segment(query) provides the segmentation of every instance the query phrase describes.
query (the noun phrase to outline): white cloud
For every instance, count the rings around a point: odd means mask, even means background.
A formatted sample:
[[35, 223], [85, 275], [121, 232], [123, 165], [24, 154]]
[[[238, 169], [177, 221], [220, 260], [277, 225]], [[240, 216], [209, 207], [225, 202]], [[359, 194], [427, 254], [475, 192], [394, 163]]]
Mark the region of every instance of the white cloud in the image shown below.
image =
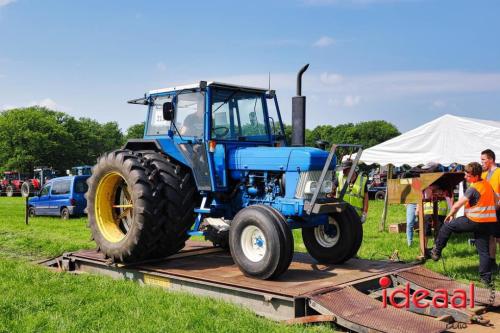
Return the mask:
[[19, 107], [15, 105], [5, 104], [1, 106], [0, 109], [0, 110], [5, 111], [3, 110], [8, 110], [17, 108]]
[[344, 99], [343, 105], [348, 108], [353, 107], [359, 104], [361, 99], [361, 97], [360, 96], [347, 95]]
[[330, 46], [334, 44], [335, 42], [336, 41], [332, 38], [327, 36], [323, 36], [321, 37], [313, 43], [313, 46], [316, 47], [322, 48]]
[[335, 98], [328, 98], [327, 103], [327, 105], [332, 107], [336, 107], [340, 105], [339, 100]]
[[0, 0], [0, 7], [2, 7], [6, 6], [11, 3], [15, 2], [17, 0]]
[[0, 105], [0, 110], [7, 110], [11, 109], [27, 107], [36, 106], [45, 107], [49, 109], [55, 110], [59, 110], [62, 108], [55, 101], [50, 98], [44, 98], [44, 99], [37, 101], [32, 101], [28, 103], [24, 104], [17, 105], [11, 104], [5, 104], [1, 106]]
[[[314, 94], [326, 93], [344, 96], [348, 95], [357, 96], [374, 96], [382, 98], [391, 98], [395, 96], [422, 95], [428, 94], [457, 93], [500, 92], [500, 72], [484, 73], [478, 73], [459, 71], [418, 71], [388, 72], [359, 75], [350, 75], [324, 72], [319, 75], [307, 71], [304, 75], [302, 87], [306, 94]], [[260, 87], [268, 87], [268, 73], [253, 74], [218, 77], [212, 79], [218, 81]], [[297, 73], [271, 73], [271, 83], [272, 89], [281, 90], [295, 90], [296, 78]], [[182, 83], [191, 82], [187, 80]]]
[[163, 62], [159, 62], [156, 64], [156, 68], [160, 71], [162, 72], [166, 71], [167, 67]]
[[325, 84], [328, 85], [333, 85], [338, 84], [342, 82], [343, 78], [340, 74], [333, 73], [329, 74], [328, 72], [322, 72], [320, 76], [320, 81]]
[[[433, 109], [432, 101], [438, 101], [434, 107], [442, 107], [448, 110], [452, 107], [456, 110], [460, 110], [459, 106], [454, 106], [447, 101], [455, 95], [466, 96], [473, 96], [479, 93], [488, 93], [500, 97], [500, 72], [482, 73], [459, 71], [414, 71], [370, 73], [359, 75], [340, 74], [329, 72], [309, 72], [310, 68], [303, 76], [302, 92], [307, 98], [308, 128], [321, 124], [343, 123], [349, 121], [354, 122], [370, 119], [391, 119], [398, 125], [404, 123], [411, 127], [409, 118], [400, 118], [399, 109], [415, 110], [415, 101], [430, 100], [428, 108]], [[290, 123], [291, 115], [291, 99], [296, 93], [296, 71], [287, 73], [271, 73], [271, 88], [276, 90], [282, 115], [285, 122]], [[218, 77], [206, 77], [211, 80], [257, 87], [268, 88], [268, 73]], [[186, 80], [181, 83], [195, 82], [197, 80]], [[355, 109], [360, 112], [341, 112]], [[427, 117], [424, 112], [421, 117]], [[318, 97], [313, 100], [312, 96]]]
[[432, 102], [432, 108], [439, 109], [446, 107], [449, 104], [446, 101], [442, 100], [436, 100]]
[[56, 102], [53, 100], [49, 98], [46, 98], [39, 101], [33, 101], [28, 104], [28, 106], [35, 106], [46, 107], [46, 108], [54, 110], [59, 108]]

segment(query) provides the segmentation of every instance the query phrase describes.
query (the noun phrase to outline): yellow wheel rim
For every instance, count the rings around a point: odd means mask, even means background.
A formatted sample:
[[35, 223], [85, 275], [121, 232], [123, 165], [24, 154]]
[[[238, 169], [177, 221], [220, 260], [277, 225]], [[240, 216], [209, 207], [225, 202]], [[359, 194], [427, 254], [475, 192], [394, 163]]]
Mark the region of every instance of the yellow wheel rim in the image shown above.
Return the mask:
[[102, 177], [97, 186], [95, 201], [95, 216], [99, 230], [107, 241], [114, 243], [119, 242], [125, 238], [132, 225], [133, 213], [133, 202], [130, 194], [131, 192], [123, 176], [117, 172], [109, 172]]

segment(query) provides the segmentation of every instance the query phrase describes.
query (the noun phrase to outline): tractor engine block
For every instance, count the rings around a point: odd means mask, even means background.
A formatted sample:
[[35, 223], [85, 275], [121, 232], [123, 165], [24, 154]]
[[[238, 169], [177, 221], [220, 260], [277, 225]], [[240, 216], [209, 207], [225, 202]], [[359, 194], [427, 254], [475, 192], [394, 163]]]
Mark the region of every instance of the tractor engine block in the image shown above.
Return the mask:
[[244, 181], [240, 186], [241, 198], [243, 206], [264, 203], [270, 204], [274, 201], [276, 197], [284, 195], [283, 175], [279, 173], [263, 172], [249, 172]]

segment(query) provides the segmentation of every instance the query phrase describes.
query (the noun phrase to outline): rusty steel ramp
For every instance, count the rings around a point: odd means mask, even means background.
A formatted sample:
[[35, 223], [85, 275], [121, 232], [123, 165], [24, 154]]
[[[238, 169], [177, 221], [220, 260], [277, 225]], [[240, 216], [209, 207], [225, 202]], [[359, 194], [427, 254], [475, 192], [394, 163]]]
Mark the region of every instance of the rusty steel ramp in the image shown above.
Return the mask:
[[[383, 307], [383, 293], [392, 291], [408, 283], [414, 292], [417, 288], [428, 290], [431, 298], [436, 288], [459, 288], [463, 286], [448, 278], [419, 266], [383, 261], [352, 259], [342, 265], [332, 266], [317, 264], [308, 254], [296, 253], [288, 271], [274, 281], [254, 279], [244, 276], [234, 263], [229, 253], [206, 242], [194, 242], [190, 241], [184, 250], [171, 257], [125, 265], [112, 262], [94, 250], [83, 250], [67, 254], [41, 263], [47, 266], [71, 272], [82, 272], [106, 275], [116, 278], [134, 280], [143, 285], [152, 285], [173, 291], [180, 291], [223, 299], [252, 309], [255, 313], [276, 320], [281, 320], [294, 323], [331, 322], [340, 327], [357, 332], [441, 332], [454, 327], [449, 323], [462, 323], [477, 328], [477, 323], [487, 323], [490, 312], [484, 313], [499, 305], [500, 295], [491, 303], [492, 293], [487, 290], [476, 288], [474, 309], [440, 309], [428, 308], [424, 310], [413, 307], [399, 309], [390, 305]], [[390, 279], [391, 285], [383, 289], [380, 285], [380, 278]], [[461, 327], [460, 332], [469, 332]]]
[[336, 323], [345, 328], [358, 332], [383, 332], [394, 333], [425, 332], [434, 333], [446, 331], [447, 323], [433, 319], [432, 317], [424, 316], [390, 307], [385, 308], [381, 306], [381, 302], [369, 297], [365, 294], [350, 286], [320, 294], [310, 296], [309, 305], [318, 312], [324, 314], [330, 314], [336, 316]]
[[[450, 278], [425, 268], [426, 267], [418, 266], [410, 270], [399, 272], [395, 278], [401, 285], [407, 282], [414, 288], [426, 289], [432, 291], [439, 289], [444, 289], [448, 291], [449, 295], [451, 295], [453, 290], [463, 289], [464, 290], [468, 290], [470, 286], [457, 282]], [[500, 292], [493, 292], [487, 289], [481, 288], [474, 288], [474, 302], [478, 305], [498, 307], [500, 306]], [[469, 296], [467, 301], [470, 301]]]

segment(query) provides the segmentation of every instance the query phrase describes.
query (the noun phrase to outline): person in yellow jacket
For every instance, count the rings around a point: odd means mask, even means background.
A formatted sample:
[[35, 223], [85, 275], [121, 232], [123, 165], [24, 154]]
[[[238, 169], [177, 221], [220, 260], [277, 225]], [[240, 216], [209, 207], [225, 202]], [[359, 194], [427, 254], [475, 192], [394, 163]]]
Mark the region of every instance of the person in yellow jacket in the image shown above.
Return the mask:
[[[432, 259], [436, 261], [440, 259], [442, 251], [445, 247], [450, 237], [454, 233], [473, 232], [476, 242], [476, 248], [478, 252], [480, 260], [479, 265], [479, 272], [482, 282], [488, 285], [491, 285], [491, 267], [489, 255], [489, 238], [493, 231], [497, 219], [495, 209], [495, 194], [490, 184], [481, 178], [482, 166], [476, 162], [472, 162], [465, 166], [465, 180], [471, 184], [463, 196], [452, 206], [451, 210], [445, 219], [445, 222], [440, 230], [433, 248], [430, 254]], [[454, 219], [454, 216], [460, 208], [465, 205], [465, 215]]]
[[[352, 176], [344, 196], [343, 200], [349, 203], [353, 206], [360, 217], [362, 224], [366, 221], [368, 210], [369, 201], [368, 192], [368, 183], [367, 185], [368, 178], [362, 173], [359, 174], [355, 171]], [[346, 181], [353, 164], [351, 159], [349, 159], [341, 163], [342, 172], [337, 173], [337, 178], [335, 182], [337, 197], [339, 197], [341, 191]]]
[[500, 168], [497, 167], [495, 161], [495, 153], [491, 149], [487, 149], [481, 152], [481, 162], [483, 170], [481, 177], [489, 182], [493, 189], [495, 193], [496, 208], [497, 222], [494, 232], [490, 239], [489, 246], [490, 259], [490, 263], [496, 271], [498, 267], [495, 259], [496, 257], [497, 244], [500, 243]]
[[[443, 199], [444, 200], [440, 200], [437, 202], [438, 208], [437, 214], [439, 219], [439, 220], [437, 224], [437, 230], [441, 226], [445, 219], [445, 218], [448, 214], [449, 208], [447, 200]], [[427, 228], [429, 223], [429, 227], [432, 226], [432, 222], [434, 211], [434, 203], [432, 202], [424, 202], [424, 220], [426, 224], [426, 232], [428, 231]]]

